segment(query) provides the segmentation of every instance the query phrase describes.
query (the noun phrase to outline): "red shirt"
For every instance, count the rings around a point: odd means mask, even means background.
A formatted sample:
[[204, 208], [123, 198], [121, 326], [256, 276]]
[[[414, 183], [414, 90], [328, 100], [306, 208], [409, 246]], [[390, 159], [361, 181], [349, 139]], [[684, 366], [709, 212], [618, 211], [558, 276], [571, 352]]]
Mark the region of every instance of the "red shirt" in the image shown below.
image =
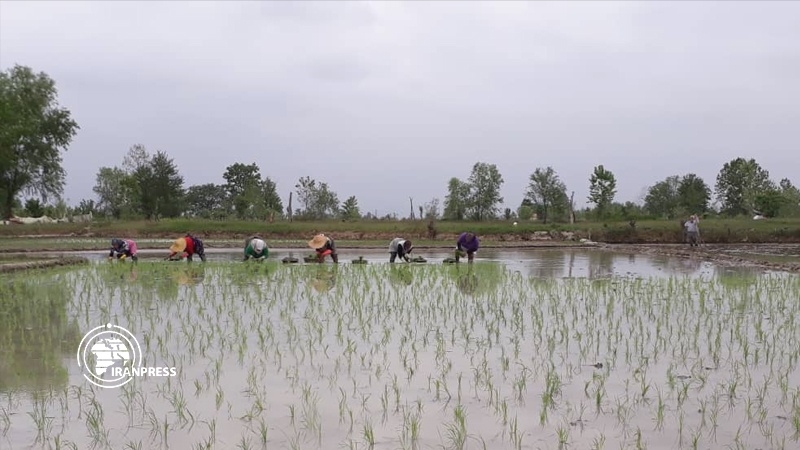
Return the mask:
[[193, 255], [194, 253], [194, 244], [193, 240], [189, 237], [185, 237], [186, 245], [184, 252], [189, 255]]

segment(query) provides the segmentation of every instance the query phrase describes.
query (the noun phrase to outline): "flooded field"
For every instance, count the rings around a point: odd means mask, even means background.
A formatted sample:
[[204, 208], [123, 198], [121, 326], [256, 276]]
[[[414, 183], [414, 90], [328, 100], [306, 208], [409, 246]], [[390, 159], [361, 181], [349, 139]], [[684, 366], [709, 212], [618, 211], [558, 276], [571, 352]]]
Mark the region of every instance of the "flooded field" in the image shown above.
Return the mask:
[[[438, 265], [449, 252], [427, 251], [428, 265], [384, 264], [389, 256], [383, 251], [342, 253], [342, 265], [240, 263], [240, 250], [210, 251], [208, 264], [156, 262], [157, 253], [144, 253], [140, 264], [98, 262], [88, 266], [1, 276], [0, 285], [0, 448], [227, 449], [439, 449], [798, 448], [800, 432], [800, 327], [798, 323], [800, 277], [713, 266], [708, 263], [586, 250], [482, 251], [476, 265]], [[141, 367], [175, 368], [175, 376], [135, 376], [119, 388], [102, 388], [91, 383], [78, 359], [96, 372], [103, 358], [85, 350], [84, 334], [107, 324], [127, 328], [141, 347]], [[368, 265], [348, 264], [360, 255], [371, 261]], [[290, 253], [275, 250], [275, 260]]]

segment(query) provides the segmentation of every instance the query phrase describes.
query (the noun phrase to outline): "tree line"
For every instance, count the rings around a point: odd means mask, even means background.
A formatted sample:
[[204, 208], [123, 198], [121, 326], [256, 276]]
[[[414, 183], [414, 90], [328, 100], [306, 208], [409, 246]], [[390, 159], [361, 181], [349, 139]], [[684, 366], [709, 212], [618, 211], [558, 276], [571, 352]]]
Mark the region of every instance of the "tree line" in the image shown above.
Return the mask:
[[[589, 220], [648, 218], [671, 219], [692, 214], [705, 215], [711, 213], [729, 216], [760, 214], [769, 217], [795, 217], [800, 215], [800, 191], [786, 178], [776, 184], [754, 159], [736, 158], [724, 164], [717, 177], [713, 191], [703, 179], [693, 173], [671, 176], [650, 186], [642, 204], [614, 202], [617, 191], [616, 175], [602, 165], [595, 166], [588, 179], [590, 207], [575, 211], [573, 195], [552, 167], [537, 167], [531, 175], [521, 203], [516, 210], [501, 209], [504, 200], [500, 193], [504, 180], [496, 165], [483, 162], [475, 163], [466, 181], [453, 176], [447, 183], [447, 192], [441, 213], [437, 197], [419, 207], [418, 217], [411, 198], [409, 218], [482, 221], [500, 219], [530, 220], [534, 217], [546, 223], [573, 221], [578, 217]], [[174, 162], [163, 151], [150, 155], [142, 145], [134, 145], [119, 167], [103, 167], [98, 172], [94, 190], [98, 201], [90, 210], [116, 218], [139, 217], [150, 219], [184, 216], [221, 219], [233, 217], [241, 219], [269, 220], [286, 218], [302, 220], [339, 219], [343, 220], [378, 219], [373, 213], [362, 215], [356, 197], [351, 196], [341, 203], [337, 194], [327, 183], [306, 176], [298, 179], [291, 196], [297, 207], [283, 205], [275, 182], [261, 174], [257, 164], [234, 163], [223, 172], [224, 184], [204, 184], [183, 188], [183, 180]], [[716, 197], [719, 207], [712, 206], [712, 192]], [[387, 215], [384, 219], [397, 219], [396, 215]]]
[[[45, 74], [18, 65], [0, 74], [0, 206], [5, 217], [20, 215], [63, 217], [67, 213], [92, 213], [119, 219], [130, 218], [160, 219], [184, 216], [217, 219], [233, 218], [259, 220], [379, 219], [374, 213], [362, 214], [355, 195], [340, 202], [338, 194], [325, 182], [306, 176], [298, 179], [286, 205], [282, 201], [275, 182], [261, 173], [256, 163], [234, 163], [223, 171], [224, 184], [208, 183], [186, 187], [179, 168], [165, 151], [151, 153], [142, 145], [133, 145], [118, 166], [100, 168], [96, 175], [93, 199], [84, 199], [74, 208], [67, 207], [62, 198], [65, 174], [61, 157], [80, 128], [72, 118], [69, 110], [58, 105], [55, 82]], [[484, 221], [498, 218], [528, 220], [534, 217], [545, 222], [573, 221], [579, 219], [673, 218], [693, 214], [718, 214], [729, 216], [760, 214], [769, 217], [800, 217], [800, 191], [786, 178], [776, 183], [755, 160], [740, 157], [725, 163], [717, 175], [713, 189], [700, 177], [692, 173], [670, 176], [649, 186], [643, 203], [616, 202], [616, 175], [602, 165], [594, 167], [588, 178], [590, 208], [574, 209], [574, 191], [570, 191], [552, 167], [538, 167], [531, 173], [521, 204], [515, 209], [501, 207], [504, 201], [500, 193], [504, 180], [495, 164], [477, 161], [466, 179], [450, 177], [441, 211], [439, 199], [435, 198], [415, 208], [411, 198], [409, 218]], [[396, 213], [381, 219], [398, 219]], [[717, 203], [712, 205], [712, 193]]]

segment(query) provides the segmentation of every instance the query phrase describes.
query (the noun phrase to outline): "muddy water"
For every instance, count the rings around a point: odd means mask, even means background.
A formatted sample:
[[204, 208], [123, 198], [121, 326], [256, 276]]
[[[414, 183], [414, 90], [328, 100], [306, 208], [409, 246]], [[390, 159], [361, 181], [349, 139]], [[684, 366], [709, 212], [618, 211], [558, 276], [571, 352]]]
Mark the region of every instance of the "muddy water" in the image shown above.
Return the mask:
[[[478, 265], [331, 265], [233, 264], [239, 251], [211, 252], [208, 265], [172, 263], [104, 264], [4, 279], [0, 326], [0, 448], [87, 448], [100, 443], [112, 448], [370, 448], [370, 434], [375, 448], [558, 448], [564, 441], [572, 448], [588, 448], [603, 442], [606, 448], [713, 448], [797, 448], [793, 418], [800, 420], [797, 362], [800, 334], [796, 314], [800, 284], [795, 276], [721, 270], [702, 264], [583, 251], [481, 252]], [[141, 345], [146, 366], [176, 366], [175, 378], [136, 378], [120, 389], [101, 389], [86, 381], [74, 356], [84, 332], [110, 321], [131, 330]], [[388, 259], [383, 252], [358, 251], [342, 260], [364, 256], [376, 263]], [[449, 254], [427, 252], [430, 262]]]

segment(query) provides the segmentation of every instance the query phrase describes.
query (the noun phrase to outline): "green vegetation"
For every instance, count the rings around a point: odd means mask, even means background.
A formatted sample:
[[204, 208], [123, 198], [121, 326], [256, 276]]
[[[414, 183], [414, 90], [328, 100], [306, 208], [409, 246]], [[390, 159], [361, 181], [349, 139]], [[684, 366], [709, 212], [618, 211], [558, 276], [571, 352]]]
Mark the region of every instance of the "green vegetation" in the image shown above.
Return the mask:
[[[796, 390], [800, 340], [796, 303], [800, 295], [800, 278], [774, 275], [687, 278], [530, 278], [499, 265], [478, 262], [472, 266], [360, 264], [330, 265], [234, 264], [212, 262], [194, 265], [159, 263], [109, 264], [1, 277], [0, 306], [0, 438], [11, 447], [73, 448], [209, 448], [237, 445], [241, 448], [481, 448], [491, 441], [497, 447], [645, 448], [652, 445], [704, 448], [797, 448], [800, 431], [800, 391]], [[78, 336], [108, 321], [127, 328], [137, 336], [148, 366], [177, 367], [178, 376], [137, 378], [111, 393], [93, 387], [75, 370], [69, 376], [64, 361], [74, 358]]]
[[61, 152], [66, 149], [79, 128], [66, 109], [58, 107], [56, 83], [44, 73], [34, 73], [30, 68], [16, 65], [5, 72], [0, 72], [0, 207], [4, 217], [10, 217], [18, 194], [37, 194], [46, 200], [50, 197], [57, 197], [63, 190], [65, 172], [61, 165]]
[[[16, 225], [0, 226], [0, 240], [17, 236], [62, 236], [66, 239], [90, 237], [106, 240], [114, 236], [138, 239], [148, 238], [173, 239], [188, 231], [207, 239], [226, 239], [237, 240], [260, 233], [267, 241], [282, 240], [295, 240], [304, 242], [318, 232], [329, 234], [341, 242], [369, 241], [369, 245], [387, 245], [392, 238], [400, 236], [419, 241], [426, 241], [433, 245], [451, 245], [457, 234], [469, 229], [482, 237], [482, 243], [515, 243], [521, 245], [539, 242], [543, 239], [561, 240], [566, 239], [562, 232], [573, 233], [573, 240], [584, 238], [599, 242], [616, 243], [683, 243], [683, 229], [679, 221], [645, 220], [632, 223], [607, 222], [581, 222], [574, 224], [544, 224], [533, 222], [522, 222], [515, 226], [511, 223], [499, 221], [469, 222], [456, 222], [444, 221], [431, 223], [422, 221], [297, 221], [293, 222], [277, 221], [273, 223], [240, 220], [166, 219], [159, 221], [96, 221], [90, 225], [78, 223]], [[706, 243], [800, 243], [800, 219], [775, 219], [756, 221], [745, 219], [704, 219], [700, 224], [702, 241]]]

